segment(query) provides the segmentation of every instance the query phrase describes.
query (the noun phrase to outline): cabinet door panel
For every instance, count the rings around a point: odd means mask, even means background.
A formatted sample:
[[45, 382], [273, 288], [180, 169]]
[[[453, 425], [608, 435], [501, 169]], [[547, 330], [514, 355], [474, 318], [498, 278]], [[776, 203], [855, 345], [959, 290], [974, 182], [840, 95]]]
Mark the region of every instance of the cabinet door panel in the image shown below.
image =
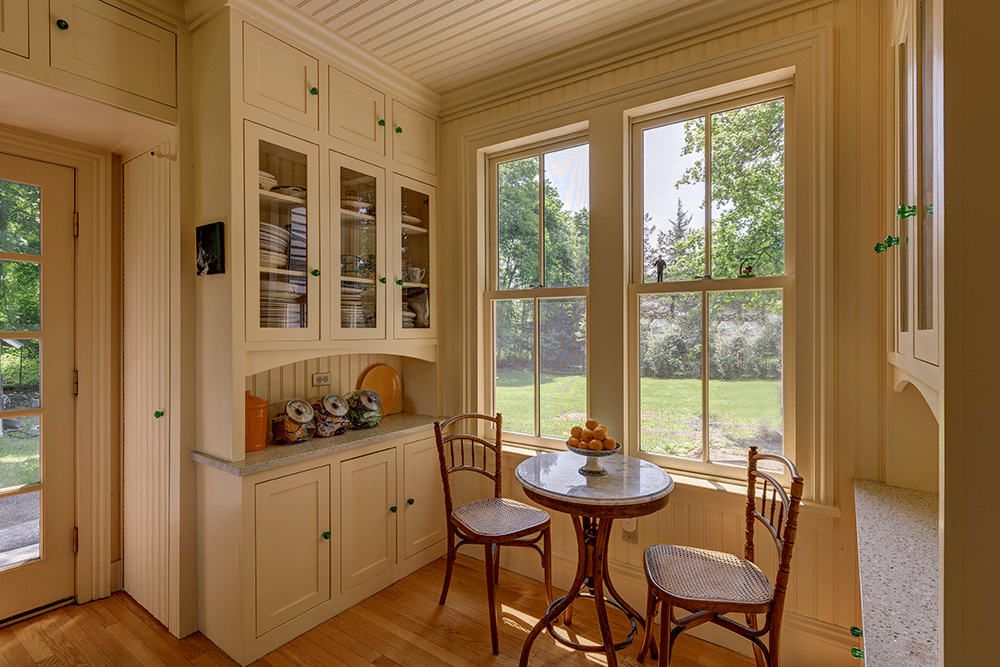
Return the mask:
[[401, 163], [431, 174], [436, 174], [436, 122], [431, 118], [393, 99], [392, 106], [393, 115], [392, 140], [392, 158]]
[[342, 548], [342, 593], [390, 569], [396, 563], [396, 517], [399, 511], [394, 512], [391, 508], [396, 508], [396, 450], [390, 449], [341, 462]]
[[314, 94], [310, 91], [319, 85], [318, 79], [319, 67], [317, 59], [248, 24], [244, 24], [244, 102], [314, 129], [318, 129], [319, 92]]
[[437, 309], [436, 302], [436, 192], [434, 188], [410, 178], [395, 173], [393, 180], [392, 236], [398, 244], [392, 264], [393, 332], [395, 339], [432, 338], [436, 336]]
[[[176, 106], [176, 36], [171, 32], [131, 14], [95, 0], [50, 0], [51, 15], [50, 34], [50, 62], [53, 67], [152, 100], [171, 106]], [[57, 20], [64, 20], [68, 26], [64, 30], [57, 27]]]
[[27, 58], [29, 54], [28, 23], [28, 0], [0, 0], [0, 49]]
[[420, 441], [406, 444], [404, 448], [404, 489], [405, 497], [403, 506], [404, 516], [404, 558], [407, 558], [446, 538], [445, 512], [443, 486], [440, 473], [440, 465], [436, 442], [432, 437]]
[[260, 636], [325, 601], [330, 599], [330, 539], [322, 535], [330, 530], [330, 466], [316, 468], [255, 485], [256, 611], [257, 624], [256, 635]]
[[330, 96], [329, 107], [331, 135], [381, 155], [385, 155], [385, 98], [384, 94], [362, 82], [332, 67], [329, 70], [329, 82]]

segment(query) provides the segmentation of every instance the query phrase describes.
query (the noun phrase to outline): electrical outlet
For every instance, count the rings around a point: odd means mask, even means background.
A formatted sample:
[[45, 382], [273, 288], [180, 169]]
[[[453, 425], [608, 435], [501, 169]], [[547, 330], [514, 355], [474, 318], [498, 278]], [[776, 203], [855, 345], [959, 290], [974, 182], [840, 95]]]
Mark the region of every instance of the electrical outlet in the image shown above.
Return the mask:
[[331, 373], [313, 373], [312, 376], [312, 386], [314, 387], [329, 386], [331, 383]]
[[638, 529], [631, 531], [623, 530], [623, 540], [627, 543], [634, 544], [638, 544], [639, 541], [638, 536]]

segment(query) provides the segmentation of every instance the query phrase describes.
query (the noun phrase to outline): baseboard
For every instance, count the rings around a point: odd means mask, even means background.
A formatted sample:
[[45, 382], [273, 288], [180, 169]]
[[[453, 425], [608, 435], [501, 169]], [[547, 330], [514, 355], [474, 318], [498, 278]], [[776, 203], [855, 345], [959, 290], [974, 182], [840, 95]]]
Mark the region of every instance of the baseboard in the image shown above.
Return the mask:
[[122, 559], [111, 562], [111, 592], [117, 592], [123, 589], [123, 570]]

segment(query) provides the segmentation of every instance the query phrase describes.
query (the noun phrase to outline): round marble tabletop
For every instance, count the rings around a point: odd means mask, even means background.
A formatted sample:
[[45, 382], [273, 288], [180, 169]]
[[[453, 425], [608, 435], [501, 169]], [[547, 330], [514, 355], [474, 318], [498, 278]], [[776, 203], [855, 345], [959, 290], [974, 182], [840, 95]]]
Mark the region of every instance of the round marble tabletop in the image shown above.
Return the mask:
[[555, 500], [592, 506], [617, 507], [636, 505], [664, 498], [671, 492], [674, 483], [670, 475], [656, 465], [644, 460], [623, 455], [615, 455], [601, 459], [602, 466], [609, 472], [603, 476], [584, 476], [578, 471], [585, 458], [570, 451], [545, 453], [526, 459], [515, 469], [515, 476], [525, 489], [538, 495]]

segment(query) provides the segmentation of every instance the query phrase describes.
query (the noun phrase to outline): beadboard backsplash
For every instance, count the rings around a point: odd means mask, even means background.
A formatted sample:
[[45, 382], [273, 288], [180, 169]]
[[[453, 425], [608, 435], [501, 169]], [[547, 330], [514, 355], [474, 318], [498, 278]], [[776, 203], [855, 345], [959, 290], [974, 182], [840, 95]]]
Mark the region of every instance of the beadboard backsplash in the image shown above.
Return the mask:
[[[271, 403], [269, 418], [280, 411], [285, 401], [294, 398], [310, 399], [330, 393], [342, 395], [358, 389], [363, 375], [376, 364], [387, 364], [402, 376], [402, 359], [394, 355], [371, 355], [357, 354], [319, 357], [275, 368], [247, 377], [245, 388], [254, 395]], [[316, 373], [331, 373], [331, 385], [322, 387], [312, 387], [312, 375]], [[393, 412], [400, 412], [403, 404], [401, 400]]]

